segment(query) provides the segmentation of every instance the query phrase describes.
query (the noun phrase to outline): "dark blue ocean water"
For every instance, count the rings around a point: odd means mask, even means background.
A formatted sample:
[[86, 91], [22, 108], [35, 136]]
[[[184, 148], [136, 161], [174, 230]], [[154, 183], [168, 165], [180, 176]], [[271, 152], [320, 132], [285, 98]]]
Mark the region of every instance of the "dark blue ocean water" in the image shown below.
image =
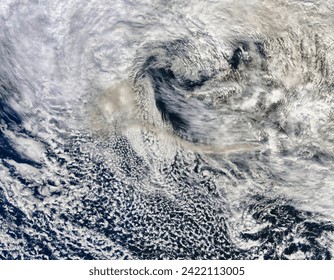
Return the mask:
[[333, 37], [332, 4], [325, 1], [254, 1], [247, 4], [241, 1], [196, 1], [190, 5], [182, 2], [115, 1], [112, 6], [108, 1], [92, 1], [83, 4], [79, 1], [32, 2], [6, 1], [0, 5], [0, 259], [333, 259], [334, 204], [333, 125]]

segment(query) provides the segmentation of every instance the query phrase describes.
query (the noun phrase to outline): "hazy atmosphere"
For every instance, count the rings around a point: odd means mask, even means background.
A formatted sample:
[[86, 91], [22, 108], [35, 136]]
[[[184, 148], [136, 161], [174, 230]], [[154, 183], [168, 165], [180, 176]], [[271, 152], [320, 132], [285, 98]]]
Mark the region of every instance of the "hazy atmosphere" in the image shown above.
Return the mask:
[[104, 0], [28, 1], [5, 0], [0, 2], [0, 259], [334, 259], [334, 1], [317, 0], [191, 1]]

